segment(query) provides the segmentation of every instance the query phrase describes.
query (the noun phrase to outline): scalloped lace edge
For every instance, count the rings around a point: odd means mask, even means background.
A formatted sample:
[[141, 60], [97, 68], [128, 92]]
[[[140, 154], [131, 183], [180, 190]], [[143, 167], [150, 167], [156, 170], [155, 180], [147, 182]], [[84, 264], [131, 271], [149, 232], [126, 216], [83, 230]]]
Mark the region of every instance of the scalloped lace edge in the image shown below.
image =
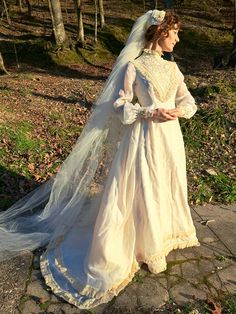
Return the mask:
[[[183, 249], [189, 247], [198, 246], [200, 245], [196, 237], [192, 235], [183, 240], [184, 239], [175, 239], [175, 243], [173, 242], [172, 246], [166, 247], [165, 252], [162, 256], [158, 255], [153, 255], [149, 257], [138, 261], [134, 261], [130, 272], [125, 279], [121, 282], [115, 285], [110, 289], [104, 292], [100, 292], [92, 287], [88, 285], [84, 286], [77, 298], [72, 294], [66, 291], [61, 289], [57, 282], [55, 281], [51, 272], [49, 268], [49, 262], [43, 255], [41, 258], [41, 271], [44, 277], [46, 284], [51, 288], [54, 293], [68, 302], [72, 304], [81, 309], [86, 309], [91, 308], [97, 306], [102, 303], [106, 303], [112, 299], [113, 297], [118, 295], [120, 291], [124, 289], [132, 280], [135, 274], [140, 268], [138, 263], [146, 263], [150, 271], [155, 274], [165, 271], [167, 266], [165, 256], [169, 254], [171, 250], [179, 249]], [[85, 296], [88, 295], [94, 296], [83, 302], [79, 302], [79, 297]]]

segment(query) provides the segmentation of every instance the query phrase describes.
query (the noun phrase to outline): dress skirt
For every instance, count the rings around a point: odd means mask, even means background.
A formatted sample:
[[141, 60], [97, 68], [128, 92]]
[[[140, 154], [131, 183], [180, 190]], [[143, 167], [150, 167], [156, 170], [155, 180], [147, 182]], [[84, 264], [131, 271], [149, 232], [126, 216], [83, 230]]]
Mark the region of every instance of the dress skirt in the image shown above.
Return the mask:
[[186, 164], [183, 139], [178, 119], [162, 123], [151, 120], [140, 119], [127, 127], [118, 148], [107, 179], [101, 199], [96, 205], [96, 214], [89, 224], [78, 222], [64, 237], [59, 239], [56, 245], [46, 251], [41, 258], [41, 269], [47, 283], [56, 294], [80, 308], [90, 308], [110, 300], [122, 290], [130, 281], [142, 263], [146, 263], [152, 273], [158, 273], [166, 270], [166, 256], [172, 249], [183, 248], [198, 245], [196, 235], [187, 200]]

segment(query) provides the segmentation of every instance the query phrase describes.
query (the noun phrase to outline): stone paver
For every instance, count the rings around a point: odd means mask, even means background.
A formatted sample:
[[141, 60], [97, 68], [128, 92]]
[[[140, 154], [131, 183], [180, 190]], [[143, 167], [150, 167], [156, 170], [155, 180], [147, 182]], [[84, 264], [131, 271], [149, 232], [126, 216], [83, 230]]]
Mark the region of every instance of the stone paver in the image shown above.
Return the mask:
[[[179, 250], [172, 251], [167, 257], [168, 266], [167, 271], [156, 275], [150, 273], [144, 264], [141, 269], [135, 276], [133, 280], [120, 294], [107, 304], [103, 304], [93, 309], [88, 313], [101, 314], [132, 313], [139, 314], [153, 312], [168, 302], [174, 302], [180, 305], [198, 300], [205, 300], [209, 298], [216, 298], [225, 293], [236, 294], [236, 261], [235, 257], [236, 251], [236, 204], [231, 205], [208, 206], [196, 206], [192, 212], [192, 214], [201, 246]], [[0, 286], [1, 292], [0, 299], [1, 303], [0, 312], [6, 314], [16, 313], [25, 314], [37, 313], [64, 314], [77, 314], [85, 312], [73, 306], [51, 293], [45, 285], [39, 269], [39, 254], [35, 254], [33, 260], [31, 255], [26, 255], [1, 264], [0, 268], [1, 282]], [[18, 311], [14, 312], [19, 304]]]
[[231, 255], [236, 255], [236, 227], [235, 229], [236, 213], [235, 206], [229, 206], [224, 211], [224, 206], [221, 207], [210, 205], [206, 208], [202, 206], [195, 207], [195, 211], [204, 219], [216, 220], [208, 225], [210, 231], [214, 234], [214, 238], [216, 235], [220, 241], [224, 244], [226, 248], [230, 251]]
[[24, 307], [22, 311], [22, 314], [40, 313], [41, 311], [41, 310], [38, 304], [37, 304], [32, 300], [28, 300], [27, 302], [26, 300]]
[[206, 299], [207, 295], [202, 289], [198, 289], [194, 287], [194, 286], [187, 282], [186, 282], [175, 285], [170, 291], [170, 295], [171, 297], [176, 303], [181, 305], [187, 302], [192, 302], [196, 300], [202, 300]]
[[14, 313], [19, 301], [25, 290], [26, 282], [28, 280], [30, 271], [30, 267], [32, 263], [32, 253], [27, 254], [2, 262], [0, 265], [0, 313], [9, 314]]

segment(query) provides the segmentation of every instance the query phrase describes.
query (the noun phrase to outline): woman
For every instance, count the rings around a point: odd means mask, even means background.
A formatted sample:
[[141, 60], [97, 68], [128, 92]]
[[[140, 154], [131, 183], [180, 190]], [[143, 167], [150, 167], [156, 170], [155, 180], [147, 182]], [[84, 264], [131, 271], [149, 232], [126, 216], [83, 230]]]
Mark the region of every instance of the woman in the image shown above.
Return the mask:
[[[95, 109], [78, 142], [56, 177], [18, 203], [1, 216], [0, 239], [7, 243], [2, 249], [1, 258], [13, 256], [18, 252], [35, 248], [48, 243], [47, 249], [41, 259], [41, 269], [47, 283], [55, 293], [80, 308], [87, 309], [108, 301], [126, 286], [143, 263], [147, 264], [151, 272], [158, 273], [166, 269], [166, 255], [173, 249], [189, 247], [198, 244], [187, 200], [185, 157], [184, 147], [178, 117], [190, 118], [196, 111], [194, 100], [186, 88], [182, 74], [174, 62], [165, 61], [161, 56], [164, 51], [171, 52], [178, 41], [179, 19], [174, 13], [155, 10], [142, 15], [135, 23], [125, 47], [119, 56]], [[33, 215], [28, 214], [32, 208], [42, 208]], [[132, 103], [134, 96], [138, 99], [136, 103]]]

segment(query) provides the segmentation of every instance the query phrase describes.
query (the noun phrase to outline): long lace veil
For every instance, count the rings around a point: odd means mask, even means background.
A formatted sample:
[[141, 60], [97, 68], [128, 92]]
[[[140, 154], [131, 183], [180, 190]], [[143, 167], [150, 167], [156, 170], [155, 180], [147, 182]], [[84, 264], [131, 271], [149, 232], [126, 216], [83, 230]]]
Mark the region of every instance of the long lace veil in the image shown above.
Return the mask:
[[112, 104], [118, 96], [120, 88], [123, 88], [123, 82], [126, 66], [129, 61], [134, 59], [140, 54], [144, 44], [144, 35], [146, 27], [153, 11], [149, 11], [136, 20], [125, 46], [118, 57], [116, 62], [110, 75], [91, 115], [85, 127], [72, 151], [62, 165], [58, 173], [52, 178], [17, 202], [7, 210], [0, 214], [0, 261], [7, 259], [27, 251], [31, 251], [47, 244], [54, 245], [56, 239], [67, 232], [75, 222], [89, 224], [93, 222], [99, 208], [99, 197], [106, 179], [111, 163], [116, 152], [120, 136], [122, 135], [122, 126], [117, 117], [115, 117]]

